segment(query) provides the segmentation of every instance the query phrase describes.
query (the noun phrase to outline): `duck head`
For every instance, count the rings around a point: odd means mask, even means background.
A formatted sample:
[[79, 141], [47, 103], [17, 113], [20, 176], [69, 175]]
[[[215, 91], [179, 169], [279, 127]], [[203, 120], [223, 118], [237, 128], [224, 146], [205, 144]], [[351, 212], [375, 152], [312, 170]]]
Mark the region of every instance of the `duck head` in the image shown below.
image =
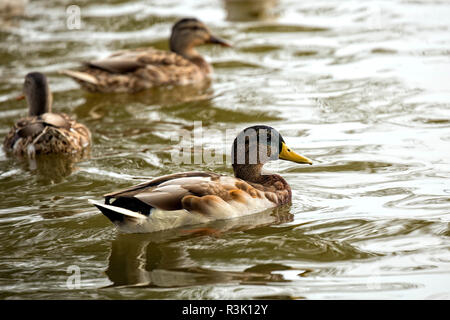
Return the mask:
[[234, 141], [232, 147], [232, 165], [236, 177], [248, 181], [257, 182], [261, 175], [261, 170], [264, 164], [270, 161], [279, 159], [302, 164], [312, 164], [311, 160], [294, 152], [291, 148], [288, 147], [280, 133], [272, 127], [262, 125], [258, 125], [247, 128], [240, 132]]
[[193, 18], [184, 18], [175, 23], [172, 29], [170, 40], [170, 50], [185, 57], [187, 57], [195, 55], [195, 47], [206, 44], [215, 44], [228, 47], [232, 46], [227, 42], [213, 35], [206, 25], [197, 19]]

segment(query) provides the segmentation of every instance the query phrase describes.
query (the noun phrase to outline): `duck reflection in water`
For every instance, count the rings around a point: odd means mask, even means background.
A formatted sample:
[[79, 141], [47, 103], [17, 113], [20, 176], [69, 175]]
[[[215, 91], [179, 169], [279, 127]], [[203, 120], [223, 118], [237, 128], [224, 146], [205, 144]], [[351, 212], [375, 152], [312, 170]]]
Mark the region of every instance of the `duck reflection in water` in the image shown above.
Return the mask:
[[[173, 105], [194, 102], [202, 102], [211, 100], [215, 96], [212, 88], [210, 79], [206, 79], [205, 81], [181, 86], [173, 86], [157, 87], [131, 94], [127, 93], [112, 93], [107, 95], [96, 93], [85, 92], [84, 95], [85, 102], [77, 107], [75, 111], [78, 116], [88, 118], [95, 120], [101, 119], [115, 112], [127, 112], [123, 105], [136, 105], [160, 107], [163, 109]], [[134, 116], [132, 113], [128, 116]]]
[[195, 237], [206, 236], [221, 237], [222, 233], [239, 232], [244, 232], [259, 228], [266, 228], [276, 224], [293, 221], [293, 216], [285, 206], [258, 214], [230, 220], [215, 221], [200, 228], [195, 227], [144, 234], [120, 234], [112, 243], [111, 253], [109, 259], [109, 265], [106, 273], [112, 283], [109, 287], [124, 286], [137, 286], [167, 288], [219, 283], [239, 282], [250, 284], [265, 284], [269, 282], [286, 282], [282, 274], [272, 274], [272, 271], [290, 269], [290, 267], [277, 264], [258, 265], [248, 268], [241, 272], [237, 271], [220, 271], [202, 267], [189, 255], [189, 246], [185, 246], [183, 242]]
[[77, 164], [84, 159], [88, 159], [90, 155], [90, 151], [87, 151], [82, 154], [74, 155], [38, 155], [31, 159], [29, 158], [16, 158], [11, 160], [25, 171], [30, 172], [36, 177], [38, 182], [45, 185], [48, 184], [60, 183], [67, 177], [77, 170]]
[[266, 21], [275, 20], [278, 16], [277, 8], [279, 0], [223, 0], [225, 8], [227, 12], [227, 21]]

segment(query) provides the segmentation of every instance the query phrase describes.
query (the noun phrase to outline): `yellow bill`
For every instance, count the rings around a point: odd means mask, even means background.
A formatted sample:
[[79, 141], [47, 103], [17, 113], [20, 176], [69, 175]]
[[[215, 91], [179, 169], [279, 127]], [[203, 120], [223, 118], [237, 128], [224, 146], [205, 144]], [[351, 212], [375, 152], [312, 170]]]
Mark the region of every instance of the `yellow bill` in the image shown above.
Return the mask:
[[312, 165], [312, 161], [309, 159], [296, 153], [289, 148], [283, 141], [282, 144], [282, 149], [279, 155], [279, 159], [291, 161], [297, 163], [309, 164]]

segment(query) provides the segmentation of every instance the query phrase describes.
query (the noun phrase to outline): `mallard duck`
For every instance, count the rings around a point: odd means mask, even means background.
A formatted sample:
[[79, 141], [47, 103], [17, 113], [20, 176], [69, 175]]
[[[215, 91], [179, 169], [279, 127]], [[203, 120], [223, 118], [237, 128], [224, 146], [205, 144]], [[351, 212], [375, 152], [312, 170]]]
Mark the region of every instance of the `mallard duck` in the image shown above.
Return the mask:
[[292, 194], [290, 186], [280, 175], [262, 173], [263, 165], [270, 160], [279, 159], [306, 164], [312, 164], [311, 160], [297, 154], [287, 146], [278, 131], [268, 126], [259, 125], [247, 128], [240, 132], [232, 144], [232, 165], [235, 177], [228, 176], [210, 172], [186, 172], [162, 176], [124, 190], [106, 194], [104, 203], [96, 201], [90, 201], [123, 232], [141, 233], [158, 231], [188, 225], [200, 224], [215, 220], [228, 219], [252, 214], [276, 207], [291, 203]]
[[173, 26], [170, 41], [170, 52], [149, 48], [143, 48], [120, 51], [104, 59], [84, 63], [84, 68], [78, 71], [68, 70], [60, 71], [64, 74], [73, 78], [85, 89], [96, 92], [134, 92], [162, 85], [182, 85], [202, 81], [211, 73], [212, 68], [194, 48], [204, 44], [216, 44], [224, 46], [231, 46], [227, 42], [212, 35], [206, 25], [194, 18], [186, 18], [179, 21]]
[[3, 146], [6, 151], [18, 156], [28, 156], [32, 158], [37, 154], [71, 154], [80, 152], [89, 146], [91, 142], [91, 134], [88, 128], [82, 124], [78, 123], [65, 114], [52, 113], [52, 95], [45, 75], [37, 72], [33, 72], [26, 75], [23, 87], [23, 95], [17, 99], [26, 98], [29, 110], [28, 117], [18, 120], [5, 138]]

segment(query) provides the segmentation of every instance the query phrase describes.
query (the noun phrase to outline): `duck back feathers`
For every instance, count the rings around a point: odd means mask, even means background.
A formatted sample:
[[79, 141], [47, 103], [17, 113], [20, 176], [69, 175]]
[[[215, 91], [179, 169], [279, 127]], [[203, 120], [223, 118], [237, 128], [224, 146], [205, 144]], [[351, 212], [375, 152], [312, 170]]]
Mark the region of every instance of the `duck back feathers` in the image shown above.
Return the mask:
[[6, 137], [3, 145], [5, 150], [12, 153], [16, 156], [28, 156], [33, 157], [38, 154], [69, 154], [81, 152], [90, 145], [91, 133], [87, 127], [71, 119], [68, 115], [64, 114], [46, 113], [40, 116], [33, 116], [21, 119], [17, 121]]

